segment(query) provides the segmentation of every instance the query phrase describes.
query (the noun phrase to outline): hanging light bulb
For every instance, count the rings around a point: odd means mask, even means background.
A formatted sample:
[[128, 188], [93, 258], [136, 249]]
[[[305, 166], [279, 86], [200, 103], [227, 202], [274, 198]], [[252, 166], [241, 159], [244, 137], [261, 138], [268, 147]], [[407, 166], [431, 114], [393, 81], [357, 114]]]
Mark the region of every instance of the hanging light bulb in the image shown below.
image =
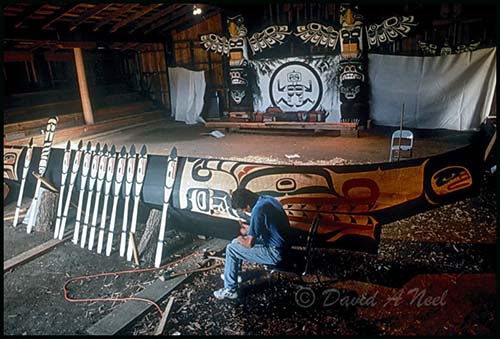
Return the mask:
[[201, 8], [196, 6], [197, 5], [193, 5], [193, 15], [200, 15], [202, 12]]

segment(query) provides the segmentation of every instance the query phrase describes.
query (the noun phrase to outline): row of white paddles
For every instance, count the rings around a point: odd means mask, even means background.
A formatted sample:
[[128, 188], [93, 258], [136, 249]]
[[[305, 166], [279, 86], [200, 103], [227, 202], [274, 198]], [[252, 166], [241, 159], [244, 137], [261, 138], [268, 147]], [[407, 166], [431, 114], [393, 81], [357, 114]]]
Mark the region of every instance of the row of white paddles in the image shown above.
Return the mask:
[[[67, 181], [71, 157], [71, 142], [68, 141], [63, 157], [61, 181], [54, 234], [54, 239], [63, 239], [72, 193], [79, 170], [81, 169], [81, 178], [78, 202], [73, 237], [73, 244], [79, 244], [83, 249], [86, 245], [89, 251], [94, 249], [100, 200], [102, 193], [104, 193], [104, 199], [98, 231], [97, 248], [97, 253], [102, 253], [106, 225], [108, 201], [111, 194], [113, 195], [113, 200], [105, 252], [107, 256], [111, 255], [118, 202], [122, 185], [124, 185], [125, 198], [122, 229], [120, 243], [120, 256], [124, 256], [127, 250], [127, 260], [131, 262], [133, 249], [132, 238], [136, 230], [139, 203], [147, 162], [147, 150], [144, 144], [140, 152], [136, 153], [135, 145], [131, 146], [128, 153], [124, 145], [117, 154], [114, 144], [109, 150], [107, 144], [101, 149], [99, 142], [93, 150], [90, 142], [83, 148], [83, 141], [80, 141], [72, 163], [68, 184]], [[129, 204], [132, 195], [134, 200], [130, 228], [128, 232]], [[87, 199], [83, 222], [81, 221], [85, 191], [87, 191]], [[67, 194], [63, 210], [63, 203], [67, 184], [68, 185]], [[94, 192], [95, 194], [94, 209], [91, 208]], [[110, 191], [114, 181], [114, 192]], [[36, 213], [37, 208], [33, 208], [31, 212]], [[129, 236], [128, 249], [127, 245], [127, 236]], [[26, 232], [32, 232], [29, 227]]]

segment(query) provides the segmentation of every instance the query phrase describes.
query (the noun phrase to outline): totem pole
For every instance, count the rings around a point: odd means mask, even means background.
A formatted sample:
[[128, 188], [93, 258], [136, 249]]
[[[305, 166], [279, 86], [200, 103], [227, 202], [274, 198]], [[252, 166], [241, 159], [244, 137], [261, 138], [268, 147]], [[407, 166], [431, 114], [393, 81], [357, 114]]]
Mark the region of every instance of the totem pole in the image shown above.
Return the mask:
[[341, 57], [339, 63], [338, 77], [340, 97], [341, 122], [358, 122], [360, 126], [365, 126], [369, 116], [369, 88], [367, 72], [367, 58], [366, 53], [363, 53], [363, 19], [361, 15], [356, 12], [356, 7], [345, 5], [340, 7], [340, 22], [342, 26], [340, 30], [341, 52]]
[[416, 26], [413, 16], [392, 16], [378, 24], [365, 25], [357, 7], [350, 4], [341, 4], [340, 9], [340, 26], [338, 30], [332, 26], [327, 26], [314, 22], [298, 26], [295, 35], [306, 43], [324, 46], [332, 50], [336, 49], [337, 41], [340, 37], [340, 58], [337, 71], [337, 80], [340, 96], [340, 104], [341, 122], [356, 122], [361, 126], [366, 126], [369, 115], [369, 82], [367, 69], [368, 65], [367, 51], [383, 44], [392, 42], [399, 38], [406, 37], [412, 26]]
[[229, 44], [229, 64], [230, 86], [230, 91], [231, 105], [235, 111], [253, 111], [253, 99], [249, 92], [248, 79], [248, 47], [245, 39], [248, 31], [244, 24], [244, 20], [242, 16], [239, 15], [235, 17], [228, 17], [228, 30], [230, 35]]
[[254, 33], [251, 37], [247, 37], [248, 31], [244, 24], [244, 18], [240, 14], [227, 19], [229, 35], [229, 39], [225, 37], [213, 33], [201, 36], [201, 42], [206, 49], [220, 54], [228, 55], [229, 58], [230, 98], [229, 110], [233, 112], [253, 112], [253, 97], [249, 84], [249, 76], [250, 67], [249, 65], [248, 46], [254, 55], [267, 47], [271, 47], [277, 43], [282, 44], [287, 35], [291, 34], [286, 25], [280, 25], [270, 26], [261, 32]]

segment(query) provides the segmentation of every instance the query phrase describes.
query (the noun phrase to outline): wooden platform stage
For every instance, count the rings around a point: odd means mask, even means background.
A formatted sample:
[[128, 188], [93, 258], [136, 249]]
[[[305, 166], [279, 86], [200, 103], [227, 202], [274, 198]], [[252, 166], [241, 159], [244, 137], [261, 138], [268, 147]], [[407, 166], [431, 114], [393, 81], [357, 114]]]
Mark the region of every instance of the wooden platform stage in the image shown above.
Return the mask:
[[214, 122], [207, 122], [203, 125], [208, 128], [223, 128], [229, 132], [237, 132], [241, 130], [252, 129], [263, 130], [303, 130], [314, 131], [315, 134], [323, 131], [340, 131], [341, 136], [359, 137], [359, 128], [357, 123], [339, 123], [317, 122], [230, 122], [222, 121], [218, 122], [212, 121]]

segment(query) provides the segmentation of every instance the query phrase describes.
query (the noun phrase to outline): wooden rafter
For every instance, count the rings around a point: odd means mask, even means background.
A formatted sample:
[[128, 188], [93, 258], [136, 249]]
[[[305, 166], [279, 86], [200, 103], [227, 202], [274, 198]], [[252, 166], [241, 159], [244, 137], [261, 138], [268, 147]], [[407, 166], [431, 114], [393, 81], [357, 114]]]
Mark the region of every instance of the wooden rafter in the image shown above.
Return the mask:
[[148, 6], [140, 11], [129, 17], [121, 21], [116, 24], [111, 28], [110, 33], [112, 33], [131, 22], [143, 16], [159, 6], [164, 5], [162, 4], [154, 4]]
[[55, 45], [60, 49], [71, 49], [75, 48], [90, 49], [94, 49], [97, 47], [97, 43], [94, 41], [62, 41], [64, 42], [59, 42]]
[[118, 17], [119, 16], [123, 14], [137, 6], [139, 5], [137, 4], [127, 4], [120, 8], [116, 9], [113, 13], [108, 15], [105, 19], [99, 22], [93, 29], [94, 33], [98, 30], [103, 26], [107, 24]]
[[75, 30], [78, 26], [84, 22], [89, 18], [108, 8], [113, 4], [109, 3], [107, 4], [97, 4], [94, 8], [90, 10], [79, 18], [71, 23], [71, 26], [69, 30], [71, 31]]
[[61, 11], [58, 12], [48, 18], [47, 23], [42, 26], [42, 29], [45, 30], [51, 29], [50, 25], [52, 24], [74, 9], [81, 5], [79, 4], [75, 4], [77, 5], [70, 5], [62, 7], [61, 6]]
[[47, 44], [47, 41], [40, 41], [34, 44], [34, 45], [30, 47], [30, 51], [32, 52], [37, 49]]
[[6, 62], [11, 62], [16, 61], [14, 62], [25, 61], [30, 61], [33, 59], [33, 55], [31, 52], [27, 51], [4, 51], [3, 54], [3, 61]]
[[9, 5], [4, 7], [4, 14], [9, 13], [16, 12], [20, 13], [24, 11], [25, 11], [26, 4], [22, 5], [22, 8], [17, 7], [18, 4], [13, 5]]
[[128, 49], [131, 49], [132, 50], [137, 48], [141, 43], [126, 43], [121, 49], [120, 47], [120, 51], [122, 51], [122, 52]]
[[25, 11], [29, 13], [27, 14], [15, 24], [14, 28], [20, 28], [24, 23], [27, 19], [28, 19], [41, 8], [45, 5], [35, 4], [37, 5], [32, 5], [27, 8]]
[[185, 6], [185, 7], [177, 11], [164, 20], [163, 20], [151, 25], [143, 34], [147, 34], [152, 31], [167, 24], [188, 14], [192, 12], [192, 7], [189, 6]]
[[182, 6], [182, 4], [173, 4], [155, 14], [148, 18], [140, 22], [133, 28], [129, 31], [129, 34], [131, 34], [137, 30], [138, 29], [155, 21], [178, 9], [178, 8]]
[[[167, 31], [188, 21], [190, 17], [184, 16], [177, 20], [170, 23], [160, 31], [162, 33]], [[219, 13], [220, 11], [219, 9], [213, 8], [208, 10], [208, 11], [204, 13], [203, 18], [205, 20]]]

